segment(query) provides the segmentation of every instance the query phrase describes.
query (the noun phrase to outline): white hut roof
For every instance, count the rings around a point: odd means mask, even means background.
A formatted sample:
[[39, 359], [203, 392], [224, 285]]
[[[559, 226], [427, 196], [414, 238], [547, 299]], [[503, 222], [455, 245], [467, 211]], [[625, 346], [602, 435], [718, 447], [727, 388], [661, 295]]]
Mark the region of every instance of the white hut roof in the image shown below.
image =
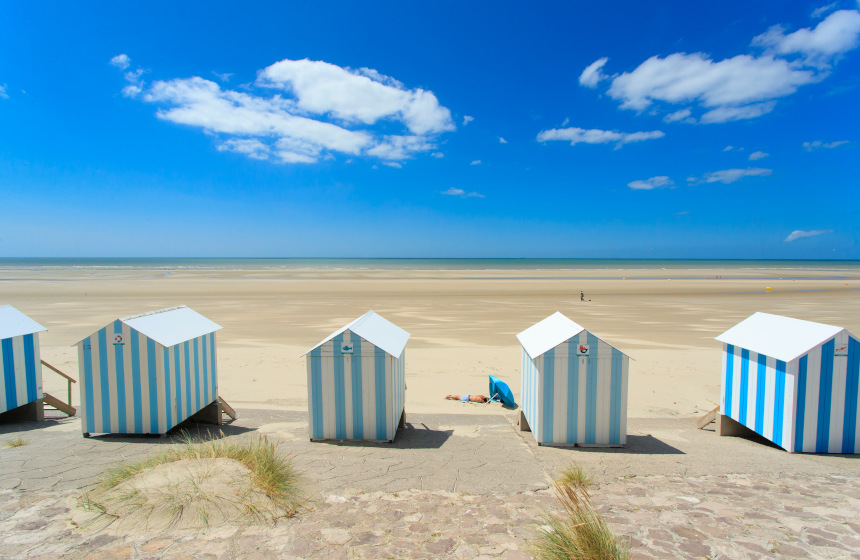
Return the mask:
[[555, 313], [516, 335], [523, 347], [533, 360], [551, 349], [579, 334], [585, 329], [559, 312]]
[[371, 310], [330, 335], [311, 349], [304, 355], [348, 330], [393, 356], [399, 357], [403, 351], [409, 338], [410, 334]]
[[48, 330], [47, 329], [10, 305], [2, 305], [0, 308], [0, 339], [5, 339], [40, 332]]
[[178, 306], [125, 317], [118, 320], [165, 347], [170, 347], [176, 344], [202, 336], [221, 329], [222, 327], [191, 309], [185, 306]]
[[758, 312], [716, 337], [717, 341], [733, 345], [786, 362], [792, 361], [822, 343], [828, 340], [845, 329], [841, 327], [812, 322], [768, 313]]

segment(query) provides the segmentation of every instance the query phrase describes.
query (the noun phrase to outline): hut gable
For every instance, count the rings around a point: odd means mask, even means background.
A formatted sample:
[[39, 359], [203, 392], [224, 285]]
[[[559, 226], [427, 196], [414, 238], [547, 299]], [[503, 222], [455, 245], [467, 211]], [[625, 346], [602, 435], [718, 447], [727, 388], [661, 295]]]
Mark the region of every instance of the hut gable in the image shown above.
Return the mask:
[[47, 329], [10, 305], [2, 305], [0, 308], [0, 340], [46, 331]]
[[333, 333], [308, 351], [305, 355], [347, 331], [355, 334], [394, 357], [399, 357], [402, 353], [410, 336], [409, 333], [377, 314], [371, 310]]
[[532, 359], [539, 357], [551, 349], [579, 334], [585, 329], [559, 312], [555, 312], [554, 314], [539, 322], [520, 333], [516, 335], [522, 346]]
[[790, 362], [845, 330], [841, 327], [812, 322], [788, 317], [758, 312], [716, 337], [717, 341], [742, 348], [786, 362]]
[[124, 324], [166, 348], [215, 332], [224, 328], [186, 306], [176, 306], [117, 319], [120, 323]]

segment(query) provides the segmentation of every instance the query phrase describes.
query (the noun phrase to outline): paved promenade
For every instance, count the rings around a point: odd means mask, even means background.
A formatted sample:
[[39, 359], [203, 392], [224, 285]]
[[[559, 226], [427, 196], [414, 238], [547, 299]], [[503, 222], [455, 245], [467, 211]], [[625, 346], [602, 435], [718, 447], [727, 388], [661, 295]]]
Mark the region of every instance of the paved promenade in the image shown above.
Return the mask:
[[[860, 458], [788, 454], [763, 442], [737, 438], [719, 438], [711, 431], [696, 430], [692, 420], [630, 419], [627, 448], [605, 450], [537, 446], [530, 434], [516, 431], [513, 412], [493, 415], [407, 415], [407, 426], [392, 445], [308, 441], [305, 413], [240, 409], [240, 419], [222, 428], [228, 437], [248, 437], [262, 432], [278, 442], [302, 473], [310, 503], [297, 517], [271, 526], [223, 526], [195, 533], [122, 535], [79, 529], [70, 522], [76, 497], [113, 463], [143, 459], [171, 443], [176, 434], [166, 438], [104, 436], [82, 439], [78, 419], [0, 425], [0, 444], [22, 436], [29, 445], [0, 449], [0, 558], [164, 558], [168, 559], [275, 558], [530, 558], [528, 547], [545, 511], [557, 509], [549, 484], [562, 468], [575, 461], [598, 476], [593, 498], [615, 531], [631, 542], [634, 558], [860, 558]], [[190, 430], [207, 433], [211, 428], [195, 425]]]

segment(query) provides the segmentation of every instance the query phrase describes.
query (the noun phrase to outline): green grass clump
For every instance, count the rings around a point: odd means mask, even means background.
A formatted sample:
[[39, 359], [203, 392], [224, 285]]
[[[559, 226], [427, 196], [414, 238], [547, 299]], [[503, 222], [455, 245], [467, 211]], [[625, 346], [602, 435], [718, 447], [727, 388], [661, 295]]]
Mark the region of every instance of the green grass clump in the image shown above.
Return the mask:
[[[255, 521], [270, 521], [295, 515], [302, 504], [297, 474], [289, 458], [278, 453], [277, 447], [264, 436], [253, 438], [224, 438], [222, 433], [220, 437], [198, 441], [184, 434], [180, 443], [155, 456], [136, 463], [125, 463], [110, 469], [103, 474], [95, 488], [81, 496], [78, 501], [80, 508], [109, 524], [120, 520], [125, 527], [174, 528], [201, 528], [241, 518], [250, 518]], [[179, 469], [171, 473], [159, 471], [172, 463]]]
[[590, 474], [580, 465], [572, 462], [569, 466], [562, 470], [557, 481], [558, 483], [570, 486], [577, 489], [587, 489], [591, 487], [594, 481], [594, 476]]
[[539, 560], [629, 560], [630, 554], [629, 548], [616, 537], [607, 523], [593, 505], [585, 487], [556, 482], [555, 487], [557, 496], [563, 507], [563, 511], [557, 515], [547, 515], [544, 526], [539, 529], [537, 541], [532, 546], [535, 558]]
[[4, 442], [3, 447], [6, 448], [15, 448], [27, 445], [30, 443], [26, 440], [20, 437]]

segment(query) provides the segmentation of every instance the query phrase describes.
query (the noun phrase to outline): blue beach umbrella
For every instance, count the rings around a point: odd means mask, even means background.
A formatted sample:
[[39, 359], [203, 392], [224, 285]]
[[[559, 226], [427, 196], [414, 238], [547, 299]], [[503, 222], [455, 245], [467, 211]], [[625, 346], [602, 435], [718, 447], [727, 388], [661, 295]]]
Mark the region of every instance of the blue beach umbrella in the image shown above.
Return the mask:
[[497, 377], [489, 374], [489, 391], [491, 398], [491, 400], [496, 401], [508, 406], [516, 406], [512, 392], [506, 383]]

